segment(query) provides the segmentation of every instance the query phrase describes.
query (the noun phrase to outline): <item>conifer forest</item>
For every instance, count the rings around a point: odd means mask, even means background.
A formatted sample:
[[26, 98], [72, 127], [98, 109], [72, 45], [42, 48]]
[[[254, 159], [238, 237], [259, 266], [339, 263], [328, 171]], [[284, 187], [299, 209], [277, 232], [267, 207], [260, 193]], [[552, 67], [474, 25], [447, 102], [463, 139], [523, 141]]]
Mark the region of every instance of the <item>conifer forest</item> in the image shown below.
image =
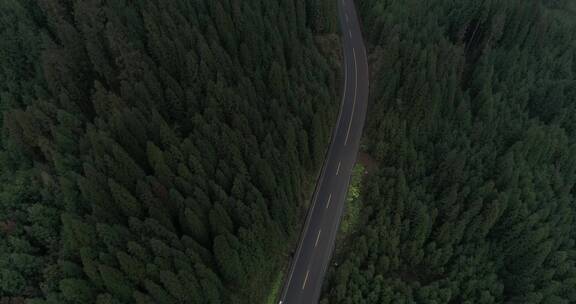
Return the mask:
[[370, 108], [364, 135], [365, 149], [378, 163], [377, 168], [364, 177], [359, 202], [362, 206], [359, 224], [336, 257], [338, 266], [332, 267], [321, 303], [390, 303], [481, 304], [498, 303], [531, 304], [576, 304], [576, 88], [576, 6], [574, 1], [477, 0], [357, 0], [364, 23], [367, 42], [370, 46], [371, 86]]
[[2, 0], [0, 6], [0, 98], [2, 132], [0, 160], [0, 300], [9, 303], [55, 304], [78, 303], [159, 303], [262, 303], [271, 277], [284, 264], [295, 240], [309, 186], [322, 161], [337, 110], [338, 51], [335, 2], [324, 0], [239, 0]]
[[[342, 39], [337, 0], [0, 0], [0, 304], [273, 304], [297, 248], [308, 211], [339, 115], [344, 81]], [[368, 112], [359, 149], [370, 161], [355, 172], [342, 226], [321, 292], [320, 304], [576, 304], [576, 0], [349, 0], [356, 7], [367, 49], [370, 81]]]

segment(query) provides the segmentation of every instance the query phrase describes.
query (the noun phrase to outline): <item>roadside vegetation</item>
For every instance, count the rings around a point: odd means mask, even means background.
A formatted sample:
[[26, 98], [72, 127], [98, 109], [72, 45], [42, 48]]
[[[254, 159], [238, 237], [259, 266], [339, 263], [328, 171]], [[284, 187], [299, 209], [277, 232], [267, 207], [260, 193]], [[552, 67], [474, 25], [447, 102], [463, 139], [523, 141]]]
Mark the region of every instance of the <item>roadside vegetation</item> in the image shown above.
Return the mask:
[[276, 304], [278, 303], [278, 299], [282, 291], [283, 283], [284, 285], [285, 272], [283, 269], [282, 271], [278, 271], [276, 276], [274, 277], [270, 283], [270, 285], [267, 289], [269, 293], [267, 300], [263, 303], [268, 304]]
[[361, 186], [362, 212], [366, 219], [340, 253], [338, 265], [331, 268], [321, 303], [474, 303], [561, 304], [576, 303], [576, 204], [574, 197], [576, 174], [576, 27], [573, 16], [574, 1], [538, 1], [534, 0], [476, 1], [365, 0], [358, 3], [370, 49], [371, 79], [371, 99], [365, 135], [367, 150], [378, 162], [378, 169], [367, 177]]
[[340, 225], [339, 232], [343, 237], [350, 235], [357, 227], [362, 207], [361, 192], [362, 180], [366, 173], [365, 168], [362, 164], [358, 163], [354, 166], [351, 177], [346, 200], [345, 211]]

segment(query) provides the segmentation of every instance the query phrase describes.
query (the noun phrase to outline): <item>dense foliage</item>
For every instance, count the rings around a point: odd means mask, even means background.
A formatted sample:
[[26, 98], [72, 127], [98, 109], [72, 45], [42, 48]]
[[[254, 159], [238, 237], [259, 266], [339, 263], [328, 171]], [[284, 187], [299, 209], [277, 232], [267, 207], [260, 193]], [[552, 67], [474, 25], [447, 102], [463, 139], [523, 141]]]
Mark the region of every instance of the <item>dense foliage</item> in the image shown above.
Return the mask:
[[365, 180], [361, 197], [364, 208], [363, 226], [354, 233], [352, 245], [343, 250], [326, 286], [323, 303], [576, 303], [576, 203], [574, 199], [576, 178], [576, 12], [573, 1], [495, 0], [484, 1], [468, 0], [363, 0], [358, 2], [371, 50], [371, 106], [366, 133], [366, 148], [379, 162], [379, 169]]
[[1, 0], [0, 9], [0, 103], [4, 133], [0, 153], [0, 301], [61, 304], [66, 303], [256, 303], [264, 299], [269, 278], [276, 275], [294, 238], [302, 205], [305, 181], [311, 179], [321, 162], [337, 107], [335, 84], [337, 72], [336, 58], [326, 50], [339, 48], [335, 34], [335, 2], [326, 0], [242, 0]]

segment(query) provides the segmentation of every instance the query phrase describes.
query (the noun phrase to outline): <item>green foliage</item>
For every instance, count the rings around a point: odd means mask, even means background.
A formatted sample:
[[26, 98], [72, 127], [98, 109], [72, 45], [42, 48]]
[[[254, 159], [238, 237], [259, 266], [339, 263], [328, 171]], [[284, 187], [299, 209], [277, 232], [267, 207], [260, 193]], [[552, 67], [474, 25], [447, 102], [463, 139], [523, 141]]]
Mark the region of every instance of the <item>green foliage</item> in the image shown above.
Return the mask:
[[88, 282], [83, 280], [75, 279], [65, 279], [60, 282], [60, 289], [64, 298], [68, 301], [72, 303], [87, 303], [93, 300], [94, 295], [93, 291]]
[[336, 2], [325, 0], [288, 1], [160, 0], [130, 1], [0, 0], [0, 106], [3, 131], [0, 142], [0, 299], [48, 304], [85, 303], [259, 303], [266, 299], [269, 274], [279, 270], [295, 237], [303, 185], [318, 168], [337, 109], [334, 78], [337, 68], [336, 60], [315, 44], [320, 35], [335, 37]]
[[266, 304], [276, 304], [279, 296], [280, 296], [280, 292], [282, 292], [283, 284], [284, 284], [285, 272], [283, 271], [279, 271], [273, 278], [273, 280], [270, 285], [271, 287], [269, 291], [268, 297], [267, 297], [265, 302], [262, 303]]
[[560, 17], [558, 10], [565, 5], [564, 1], [480, 1], [400, 1], [368, 0], [359, 2], [360, 11], [372, 49], [371, 109], [366, 132], [368, 151], [379, 161], [379, 169], [368, 177], [362, 187], [363, 221], [353, 239], [343, 251], [337, 267], [331, 267], [324, 303], [576, 303], [576, 207], [573, 197], [576, 174], [575, 85], [576, 23]]
[[361, 193], [362, 181], [366, 171], [364, 165], [357, 163], [353, 169], [348, 188], [345, 213], [341, 221], [339, 230], [340, 234], [346, 237], [356, 229], [359, 222], [362, 209], [362, 201], [360, 197]]

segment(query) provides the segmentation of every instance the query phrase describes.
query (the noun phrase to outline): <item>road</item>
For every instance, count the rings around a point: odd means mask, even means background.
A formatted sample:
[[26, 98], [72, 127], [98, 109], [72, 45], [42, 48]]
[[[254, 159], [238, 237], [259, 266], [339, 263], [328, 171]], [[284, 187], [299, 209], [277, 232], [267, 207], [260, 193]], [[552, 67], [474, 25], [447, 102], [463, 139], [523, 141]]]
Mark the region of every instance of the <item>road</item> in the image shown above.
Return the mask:
[[324, 277], [331, 259], [337, 232], [344, 208], [346, 196], [352, 170], [356, 160], [367, 110], [369, 81], [367, 57], [360, 26], [353, 0], [337, 0], [338, 4], [344, 65], [344, 77], [343, 94], [340, 111], [327, 155], [307, 216], [302, 234], [280, 297], [280, 304], [310, 304], [318, 302]]

